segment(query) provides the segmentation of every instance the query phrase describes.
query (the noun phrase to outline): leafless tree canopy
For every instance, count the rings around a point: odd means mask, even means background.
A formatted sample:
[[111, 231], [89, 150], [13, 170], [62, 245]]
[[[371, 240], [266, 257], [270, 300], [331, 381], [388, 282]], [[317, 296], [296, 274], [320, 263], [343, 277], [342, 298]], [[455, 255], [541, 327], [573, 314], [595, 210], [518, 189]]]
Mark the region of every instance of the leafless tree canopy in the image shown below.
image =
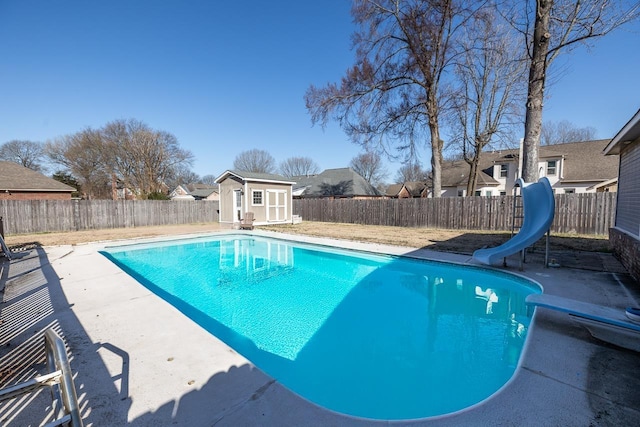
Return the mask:
[[443, 77], [451, 65], [455, 52], [453, 41], [455, 34], [473, 12], [466, 6], [475, 3], [456, 0], [401, 1], [397, 0], [354, 0], [352, 14], [359, 29], [354, 36], [355, 65], [347, 71], [340, 84], [331, 83], [321, 88], [311, 85], [304, 96], [313, 123], [325, 124], [331, 118], [337, 120], [353, 141], [362, 145], [369, 150], [374, 147], [379, 151], [390, 154], [393, 147], [409, 158], [415, 158], [415, 152], [430, 143], [434, 195], [439, 198], [441, 187], [440, 180], [443, 144], [440, 134], [440, 115], [447, 102], [447, 90]]
[[175, 167], [166, 182], [169, 191], [171, 191], [179, 185], [185, 185], [193, 183], [197, 183], [201, 181], [201, 179], [199, 175], [192, 171], [188, 164], [183, 164]]
[[236, 156], [233, 164], [234, 170], [259, 173], [275, 173], [276, 169], [276, 162], [272, 155], [266, 151], [258, 149], [254, 149], [245, 151]]
[[118, 120], [109, 123], [102, 129], [107, 167], [123, 182], [125, 187], [135, 189], [145, 195], [157, 192], [162, 192], [167, 181], [172, 175], [177, 167], [184, 165], [191, 165], [194, 157], [189, 151], [182, 149], [179, 145], [176, 137], [171, 133], [151, 129], [144, 123], [134, 119]]
[[467, 185], [467, 195], [475, 194], [478, 167], [483, 149], [497, 140], [507, 141], [513, 138], [514, 125], [522, 125], [521, 117], [526, 91], [526, 64], [523, 50], [515, 41], [512, 29], [493, 8], [486, 8], [476, 14], [464, 31], [468, 35], [461, 40], [462, 52], [456, 65], [456, 76], [459, 87], [452, 112], [453, 141], [462, 149], [462, 157], [469, 165], [469, 179]]
[[209, 175], [204, 175], [200, 180], [202, 184], [210, 185], [214, 185], [216, 184], [215, 179], [216, 181], [216, 176], [208, 174]]
[[508, 17], [515, 27], [523, 36], [529, 60], [528, 92], [526, 106], [522, 177], [528, 182], [536, 181], [538, 177], [538, 150], [542, 128], [542, 112], [547, 78], [551, 64], [562, 52], [566, 52], [582, 44], [586, 44], [637, 18], [640, 3], [605, 0], [579, 1], [575, 0], [546, 0], [526, 1], [512, 0], [511, 7], [503, 9], [504, 16]]
[[366, 152], [358, 155], [351, 160], [350, 164], [351, 168], [363, 177], [368, 182], [373, 186], [376, 187], [385, 179], [387, 172], [383, 165], [382, 158], [380, 155], [374, 152]]
[[45, 152], [52, 163], [62, 166], [80, 181], [84, 198], [111, 198], [110, 176], [105, 165], [106, 161], [104, 155], [103, 141], [99, 130], [88, 128], [72, 135], [68, 135], [47, 143], [45, 147]]
[[280, 174], [286, 177], [304, 176], [316, 174], [320, 172], [320, 169], [316, 162], [312, 159], [307, 157], [291, 157], [282, 162], [279, 168]]
[[399, 168], [396, 175], [395, 182], [399, 183], [412, 182], [425, 182], [430, 172], [424, 169], [423, 169], [421, 165], [415, 162], [411, 162], [406, 164]]
[[595, 140], [597, 133], [596, 129], [592, 127], [587, 127], [579, 128], [574, 124], [566, 120], [563, 120], [558, 122], [548, 121], [543, 124], [541, 135], [541, 145], [550, 145], [564, 143], [590, 141]]
[[0, 160], [11, 161], [38, 172], [42, 172], [44, 168], [42, 164], [44, 157], [44, 148], [42, 143], [25, 140], [13, 140], [0, 145]]
[[53, 163], [63, 166], [80, 180], [86, 198], [102, 198], [112, 196], [112, 187], [116, 182], [137, 194], [138, 197], [144, 198], [153, 193], [166, 192], [166, 184], [182, 167], [191, 165], [193, 156], [190, 152], [181, 148], [175, 136], [167, 132], [154, 130], [138, 120], [131, 119], [114, 121], [97, 130], [89, 128], [72, 135], [65, 136], [47, 144], [46, 151], [49, 158]]

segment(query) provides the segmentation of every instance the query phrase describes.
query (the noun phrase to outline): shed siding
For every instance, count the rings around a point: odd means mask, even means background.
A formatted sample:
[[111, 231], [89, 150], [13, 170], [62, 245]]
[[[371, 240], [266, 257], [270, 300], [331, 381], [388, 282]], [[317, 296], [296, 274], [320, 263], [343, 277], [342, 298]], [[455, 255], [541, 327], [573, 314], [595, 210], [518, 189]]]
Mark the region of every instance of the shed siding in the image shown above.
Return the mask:
[[234, 191], [239, 190], [243, 188], [243, 183], [232, 177], [230, 177], [221, 182], [219, 187], [220, 195], [220, 222], [227, 223], [232, 223], [237, 221], [234, 217]]
[[[251, 181], [247, 183], [248, 189], [246, 210], [254, 212], [255, 223], [263, 223], [267, 221], [267, 190], [273, 190], [286, 191], [287, 209], [285, 220], [290, 220], [292, 213], [292, 207], [290, 202], [291, 198], [292, 186], [288, 184], [266, 183], [252, 182]], [[254, 205], [252, 199], [253, 191], [262, 191], [262, 205]]]
[[620, 155], [620, 161], [617, 208], [616, 219], [616, 227], [634, 236], [640, 236], [640, 209], [640, 174], [640, 141], [630, 145], [623, 150]]

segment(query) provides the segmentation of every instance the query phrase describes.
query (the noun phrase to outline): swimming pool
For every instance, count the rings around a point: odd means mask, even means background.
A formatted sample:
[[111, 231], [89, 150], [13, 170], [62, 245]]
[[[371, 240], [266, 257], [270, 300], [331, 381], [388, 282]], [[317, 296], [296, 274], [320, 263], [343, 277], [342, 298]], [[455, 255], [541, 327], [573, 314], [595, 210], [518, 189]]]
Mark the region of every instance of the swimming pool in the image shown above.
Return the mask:
[[141, 283], [244, 356], [258, 367], [301, 396], [330, 410], [365, 418], [394, 420], [430, 417], [458, 411], [483, 401], [502, 387], [514, 374], [524, 345], [531, 314], [524, 301], [527, 294], [540, 292], [539, 286], [529, 280], [494, 270], [316, 246], [243, 234], [105, 249], [102, 253]]

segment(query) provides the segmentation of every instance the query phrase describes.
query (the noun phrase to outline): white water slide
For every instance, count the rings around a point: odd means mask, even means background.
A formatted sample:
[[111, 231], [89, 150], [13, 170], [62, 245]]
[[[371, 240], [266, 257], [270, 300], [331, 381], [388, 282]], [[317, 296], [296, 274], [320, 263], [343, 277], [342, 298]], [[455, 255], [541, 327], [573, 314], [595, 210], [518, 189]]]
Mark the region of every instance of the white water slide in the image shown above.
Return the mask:
[[508, 241], [497, 247], [481, 249], [476, 250], [473, 254], [473, 258], [478, 262], [489, 265], [499, 265], [504, 258], [527, 248], [532, 245], [544, 235], [550, 228], [554, 218], [555, 202], [553, 191], [547, 178], [543, 177], [536, 183], [524, 183], [523, 179], [518, 179], [515, 184], [521, 186], [524, 219], [522, 227], [519, 232]]

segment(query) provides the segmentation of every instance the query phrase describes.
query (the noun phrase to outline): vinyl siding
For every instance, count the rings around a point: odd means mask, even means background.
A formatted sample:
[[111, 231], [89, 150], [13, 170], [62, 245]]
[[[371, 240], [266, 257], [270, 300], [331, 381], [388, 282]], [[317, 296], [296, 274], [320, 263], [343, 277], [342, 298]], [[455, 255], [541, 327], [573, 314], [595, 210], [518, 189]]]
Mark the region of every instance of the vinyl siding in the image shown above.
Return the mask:
[[629, 145], [620, 153], [620, 161], [616, 225], [619, 229], [623, 230], [632, 235], [636, 236], [640, 235], [640, 208], [640, 142]]

